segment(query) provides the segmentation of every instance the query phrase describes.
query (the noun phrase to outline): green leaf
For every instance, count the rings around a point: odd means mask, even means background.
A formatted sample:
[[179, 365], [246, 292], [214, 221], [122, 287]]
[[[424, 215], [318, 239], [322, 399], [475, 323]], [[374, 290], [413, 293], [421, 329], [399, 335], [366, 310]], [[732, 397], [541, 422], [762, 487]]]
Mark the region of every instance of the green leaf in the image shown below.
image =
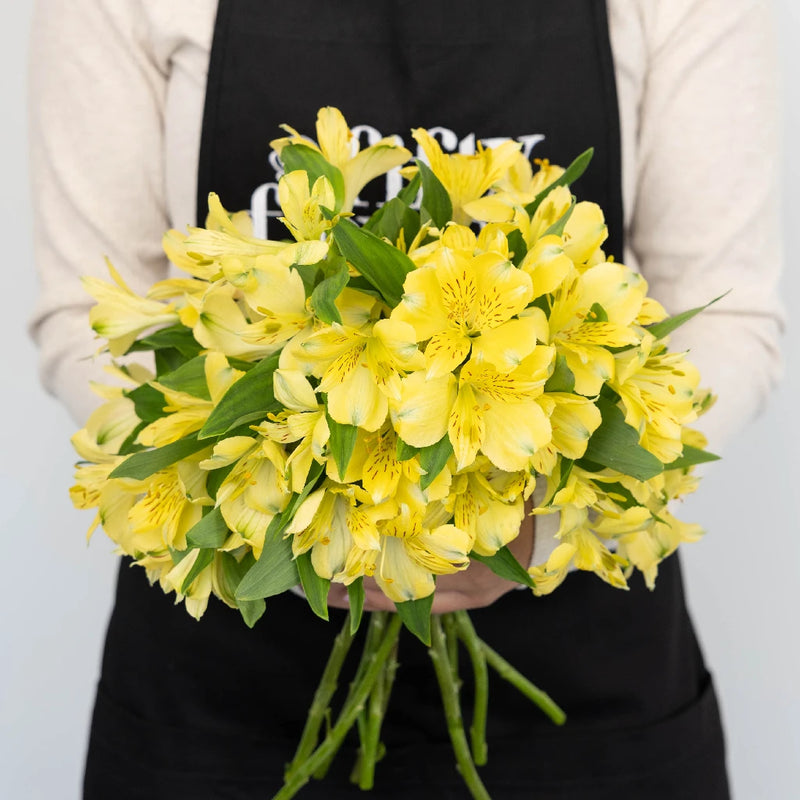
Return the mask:
[[628, 489], [618, 482], [610, 482], [595, 480], [594, 483], [598, 491], [608, 494], [621, 508], [626, 509], [636, 507], [641, 505], [635, 498]]
[[131, 478], [142, 480], [159, 471], [209, 446], [209, 442], [198, 440], [197, 434], [193, 434], [180, 440], [162, 447], [135, 453], [127, 458], [110, 473], [109, 478]]
[[350, 610], [350, 626], [351, 634], [355, 634], [359, 627], [362, 618], [365, 593], [363, 582], [363, 578], [359, 577], [347, 586], [348, 595]]
[[226, 584], [227, 593], [231, 601], [236, 604], [246, 625], [251, 629], [266, 610], [266, 605], [263, 599], [253, 600], [236, 600], [235, 593], [243, 577], [256, 562], [250, 551], [239, 561], [230, 553], [223, 552], [219, 554], [222, 559], [223, 573]]
[[556, 235], [562, 237], [567, 223], [571, 217], [576, 205], [576, 199], [573, 195], [571, 203], [566, 212], [543, 233], [542, 236]]
[[333, 230], [334, 238], [344, 256], [372, 286], [376, 288], [391, 307], [397, 306], [402, 298], [405, 276], [415, 268], [413, 263], [406, 254], [369, 232], [358, 227], [348, 219], [341, 218]]
[[558, 354], [556, 358], [556, 364], [553, 372], [544, 385], [544, 392], [574, 393], [575, 379], [573, 374], [567, 364], [566, 359], [562, 354]]
[[128, 352], [156, 350], [170, 348], [176, 349], [187, 359], [193, 358], [199, 354], [203, 348], [194, 338], [192, 330], [180, 324], [161, 329], [135, 342]]
[[559, 464], [560, 474], [560, 479], [550, 499], [547, 504], [547, 506], [551, 506], [554, 499], [561, 490], [565, 488], [575, 463], [573, 460], [564, 458], [562, 457]]
[[146, 449], [144, 446], [136, 443], [139, 433], [147, 426], [147, 422], [140, 422], [131, 432], [124, 442], [120, 446], [118, 450], [118, 455], [123, 455], [123, 456], [142, 451]]
[[280, 594], [299, 584], [298, 570], [293, 558], [291, 538], [273, 537], [267, 536], [261, 556], [242, 579], [235, 593], [236, 602], [257, 600]]
[[215, 549], [200, 549], [194, 563], [187, 574], [181, 586], [180, 593], [185, 594], [193, 582], [206, 567], [210, 565], [214, 558]]
[[326, 412], [327, 420], [330, 433], [328, 445], [330, 453], [334, 459], [341, 480], [344, 480], [349, 462], [355, 447], [358, 428], [355, 426], [338, 423]]
[[437, 443], [420, 449], [419, 454], [420, 467], [426, 472], [420, 478], [420, 486], [423, 490], [427, 489], [444, 468], [453, 452], [453, 448], [447, 433]]
[[419, 213], [409, 208], [410, 207], [396, 196], [383, 205], [370, 219], [369, 224], [363, 227], [380, 237], [387, 239], [392, 243], [397, 243], [401, 229], [406, 246], [411, 243], [421, 227], [421, 222]]
[[159, 380], [162, 375], [171, 373], [180, 367], [186, 360], [184, 356], [176, 349], [172, 348], [162, 348], [154, 351], [156, 375]]
[[170, 389], [186, 393], [204, 400], [211, 400], [206, 380], [205, 369], [205, 356], [198, 356], [183, 364], [173, 371], [159, 378], [159, 383]]
[[335, 322], [341, 324], [341, 316], [335, 302], [349, 281], [349, 274], [346, 260], [340, 256], [335, 258], [331, 264], [327, 275], [313, 290], [311, 297], [311, 304], [315, 314], [319, 319], [328, 324]]
[[625, 422], [624, 414], [617, 406], [601, 397], [596, 402], [602, 416], [601, 424], [590, 438], [584, 457], [588, 460], [643, 481], [647, 480], [661, 473], [664, 467], [660, 460], [640, 446], [638, 432]]
[[523, 584], [533, 589], [534, 583], [528, 572], [519, 562], [507, 546], [502, 546], [494, 556], [484, 556], [474, 552], [470, 552], [470, 559], [477, 561], [486, 565], [496, 574], [504, 579]]
[[397, 195], [398, 199], [410, 206], [415, 202], [421, 186], [421, 178], [418, 171], [412, 178], [407, 185], [403, 187]]
[[585, 319], [586, 322], [608, 322], [608, 316], [606, 311], [600, 303], [594, 303], [591, 307]]
[[304, 592], [311, 608], [317, 616], [327, 621], [329, 617], [327, 599], [331, 581], [321, 577], [316, 573], [311, 562], [311, 553], [307, 551], [298, 556], [295, 561]]
[[187, 543], [190, 548], [212, 548], [216, 549], [222, 547], [229, 534], [229, 530], [220, 510], [217, 506], [206, 514], [188, 532], [186, 536]]
[[216, 500], [217, 493], [223, 481], [230, 473], [236, 465], [236, 462], [231, 464], [214, 470], [210, 470], [206, 479], [206, 490], [208, 494], [212, 499]]
[[427, 164], [419, 159], [415, 159], [422, 182], [422, 200], [421, 205], [423, 222], [426, 214], [437, 228], [443, 228], [452, 219], [453, 211], [451, 199], [447, 191], [440, 181]]
[[405, 461], [409, 460], [419, 453], [419, 449], [408, 444], [399, 437], [397, 437], [396, 448], [396, 457], [398, 461]]
[[529, 216], [533, 215], [547, 196], [552, 190], [561, 186], [567, 186], [578, 180], [588, 167], [592, 159], [594, 152], [594, 148], [589, 148], [576, 158], [559, 178], [539, 193], [529, 205], [525, 207], [526, 212]]
[[328, 162], [320, 152], [302, 144], [290, 144], [283, 148], [280, 155], [286, 173], [298, 170], [305, 170], [309, 178], [309, 188], [311, 189], [318, 178], [324, 176], [328, 178], [334, 191], [335, 199], [335, 208], [330, 210], [336, 212], [340, 210], [344, 201], [345, 193], [344, 182], [341, 170]]
[[395, 604], [398, 613], [407, 629], [428, 647], [431, 643], [430, 624], [431, 609], [434, 597], [434, 592], [426, 597]]
[[652, 324], [646, 328], [656, 339], [660, 339], [666, 336], [687, 322], [699, 313], [729, 294], [730, 290], [704, 305], [681, 313], [657, 323]]
[[243, 600], [254, 600], [278, 594], [296, 585], [300, 580], [296, 564], [293, 558], [291, 538], [283, 538], [286, 530], [300, 505], [316, 486], [324, 471], [324, 465], [314, 462], [309, 472], [306, 484], [302, 492], [293, 496], [285, 510], [273, 518], [266, 532], [264, 549], [260, 558], [247, 573], [236, 592], [237, 602]]
[[127, 397], [133, 401], [136, 414], [143, 422], [149, 423], [166, 416], [164, 409], [166, 405], [166, 401], [162, 393], [148, 384], [144, 384], [131, 391], [127, 392]]
[[279, 353], [275, 353], [259, 362], [228, 389], [212, 412], [199, 434], [200, 439], [221, 436], [237, 426], [251, 421], [264, 419], [268, 413], [279, 410], [282, 406], [274, 399], [273, 386], [273, 374], [278, 365]]
[[513, 253], [511, 261], [518, 268], [527, 254], [527, 246], [521, 232], [518, 228], [514, 228], [507, 236], [509, 250]]
[[664, 470], [682, 469], [691, 466], [702, 463], [706, 463], [720, 460], [720, 456], [704, 450], [688, 445], [684, 445], [682, 455], [674, 461], [664, 465]]

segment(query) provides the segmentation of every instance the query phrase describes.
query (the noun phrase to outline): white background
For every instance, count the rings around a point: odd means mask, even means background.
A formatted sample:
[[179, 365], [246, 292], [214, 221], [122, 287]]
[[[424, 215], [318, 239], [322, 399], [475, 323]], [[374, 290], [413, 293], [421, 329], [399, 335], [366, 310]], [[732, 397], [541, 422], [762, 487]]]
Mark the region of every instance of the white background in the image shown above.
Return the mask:
[[[6, 3], [0, 31], [0, 197], [2, 284], [0, 291], [0, 554], [0, 797], [10, 800], [78, 798], [86, 736], [105, 625], [112, 597], [116, 560], [101, 533], [87, 550], [83, 537], [90, 515], [72, 510], [68, 494], [74, 457], [68, 442], [74, 426], [58, 404], [42, 392], [37, 383], [34, 350], [24, 331], [36, 291], [30, 244], [30, 212], [25, 170], [24, 71], [31, 0]], [[727, 731], [730, 769], [736, 800], [789, 800], [800, 797], [800, 645], [797, 620], [800, 609], [800, 538], [797, 398], [800, 393], [800, 365], [797, 308], [800, 298], [796, 237], [800, 223], [800, 97], [796, 82], [800, 73], [800, 4], [795, 0], [777, 0], [784, 80], [786, 161], [784, 186], [787, 258], [784, 295], [790, 318], [785, 342], [786, 376], [764, 415], [741, 434], [710, 473], [681, 516], [701, 522], [709, 532], [703, 541], [683, 550], [690, 605], [706, 655], [717, 682]]]

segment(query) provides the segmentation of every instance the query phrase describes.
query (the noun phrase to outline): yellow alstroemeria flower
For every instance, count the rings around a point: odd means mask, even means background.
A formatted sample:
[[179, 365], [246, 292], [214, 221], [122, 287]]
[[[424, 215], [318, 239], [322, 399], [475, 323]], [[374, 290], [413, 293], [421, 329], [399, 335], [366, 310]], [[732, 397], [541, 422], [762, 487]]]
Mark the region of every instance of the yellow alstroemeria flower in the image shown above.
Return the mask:
[[504, 175], [494, 182], [491, 194], [466, 204], [465, 210], [473, 219], [489, 222], [508, 222], [514, 218], [515, 209], [523, 207], [532, 202], [538, 194], [560, 177], [565, 169], [550, 164], [548, 160], [537, 159], [535, 163], [539, 165], [539, 169], [534, 175], [530, 160], [522, 152], [518, 152]]
[[355, 548], [362, 551], [371, 551], [380, 548], [378, 522], [396, 515], [397, 507], [394, 501], [374, 505], [370, 503], [368, 493], [356, 485], [339, 485], [327, 480], [321, 488], [311, 493], [298, 509], [293, 521], [287, 529], [287, 535], [293, 536], [292, 546], [295, 557], [311, 549], [312, 564], [317, 574], [324, 578], [333, 579], [344, 569], [349, 552]]
[[320, 239], [332, 226], [332, 220], [327, 219], [321, 209], [326, 208], [332, 211], [335, 205], [334, 191], [328, 179], [322, 176], [315, 181], [313, 187], [309, 188], [309, 178], [307, 172], [299, 169], [283, 175], [278, 183], [279, 202], [284, 215], [280, 219], [297, 241]]
[[304, 341], [300, 346], [311, 361], [316, 360], [314, 374], [321, 378], [319, 390], [327, 393], [328, 414], [337, 422], [356, 426], [368, 431], [376, 431], [382, 426], [387, 415], [389, 398], [399, 398], [402, 375], [421, 366], [423, 359], [416, 345], [413, 327], [391, 318], [377, 321], [371, 328], [355, 329], [336, 324], [327, 326]]
[[[428, 378], [437, 378], [451, 372], [468, 358], [474, 347], [478, 347], [481, 354], [478, 358], [486, 360], [498, 367], [519, 362], [531, 352], [536, 343], [537, 325], [518, 319], [508, 328], [502, 327], [524, 310], [532, 298], [531, 278], [498, 253], [488, 252], [474, 256], [465, 251], [444, 245], [439, 247], [428, 266], [421, 267], [409, 273], [404, 283], [404, 293], [400, 304], [392, 311], [391, 318], [408, 324], [414, 329], [416, 342], [427, 341], [425, 352]], [[453, 242], [445, 236], [443, 242]]]
[[291, 243], [254, 238], [247, 212], [231, 215], [225, 210], [216, 194], [210, 193], [209, 198], [209, 216], [205, 228], [190, 227], [187, 235], [173, 229], [167, 232], [161, 242], [166, 254], [175, 266], [197, 278], [208, 281], [218, 280], [222, 274], [220, 260], [225, 257], [236, 257], [247, 264], [261, 256], [276, 256], [287, 267], [293, 264], [314, 264], [324, 259], [328, 251], [328, 242], [317, 240]]
[[610, 386], [619, 394], [626, 413], [626, 422], [640, 432], [640, 444], [665, 463], [670, 463], [683, 453], [682, 427], [698, 417], [697, 391], [700, 378], [698, 370], [686, 358], [686, 353], [668, 353], [662, 344], [656, 343], [650, 334], [646, 334], [641, 347], [633, 351], [616, 354], [617, 369], [615, 377], [610, 381]]
[[248, 442], [243, 441], [249, 437], [234, 437], [230, 440], [223, 440], [215, 446], [211, 458], [200, 464], [204, 469], [213, 469], [235, 463], [234, 467], [224, 480], [217, 491], [216, 502], [229, 529], [251, 547], [256, 558], [261, 555], [266, 531], [273, 518], [284, 510], [291, 496], [285, 476], [286, 470], [286, 454], [278, 444], [260, 435]]
[[198, 621], [206, 611], [209, 597], [212, 591], [212, 584], [213, 562], [204, 568], [200, 572], [186, 589], [186, 593], [181, 592], [182, 585], [194, 565], [200, 553], [200, 549], [192, 549], [182, 559], [163, 575], [160, 581], [162, 588], [166, 591], [175, 591], [177, 597], [176, 602], [183, 600], [188, 613]]
[[[608, 348], [639, 344], [642, 333], [632, 327], [640, 309], [647, 286], [641, 276], [621, 264], [609, 262], [589, 268], [583, 274], [574, 269], [555, 293], [549, 317], [550, 340], [564, 357], [575, 379], [575, 393], [590, 397], [597, 395], [605, 382], [612, 380], [615, 373], [615, 358]], [[592, 306], [596, 303], [601, 306], [607, 317], [607, 322], [593, 317]]]
[[280, 127], [292, 135], [269, 142], [271, 146], [279, 155], [287, 145], [301, 144], [320, 152], [327, 161], [341, 171], [344, 182], [344, 199], [340, 211], [351, 212], [361, 189], [373, 179], [407, 162], [411, 157], [410, 151], [397, 144], [396, 137], [386, 137], [364, 150], [360, 150], [358, 141], [351, 132], [340, 110], [333, 107], [326, 107], [319, 110], [316, 125], [318, 145], [303, 136], [286, 124]]
[[199, 462], [205, 457], [205, 453], [199, 453], [156, 473], [146, 480], [146, 492], [128, 511], [130, 534], [127, 542], [119, 542], [128, 553], [136, 552], [162, 554], [168, 546], [179, 551], [187, 548], [186, 534], [202, 517], [202, 507], [213, 504], [205, 489], [206, 472], [199, 467]]
[[516, 538], [525, 515], [523, 491], [516, 493], [510, 497], [505, 497], [497, 491], [483, 471], [489, 465], [482, 459], [466, 471], [454, 477], [451, 495], [447, 502], [448, 507], [452, 508], [454, 524], [471, 535], [474, 541], [473, 550], [482, 555], [490, 556]]
[[98, 302], [90, 309], [89, 318], [92, 329], [100, 336], [108, 340], [108, 348], [113, 357], [125, 354], [141, 333], [151, 328], [165, 326], [178, 322], [179, 317], [174, 303], [167, 304], [139, 296], [133, 292], [110, 262], [107, 265], [114, 284], [89, 276], [85, 276], [81, 278], [84, 289]]
[[527, 469], [532, 455], [551, 441], [551, 426], [546, 414], [536, 400], [552, 370], [555, 350], [546, 346], [536, 346], [517, 368], [507, 373], [500, 372], [491, 365], [471, 360], [461, 367], [458, 379], [449, 374], [429, 381], [423, 373], [414, 373], [403, 380], [401, 396], [392, 406], [392, 422], [399, 436], [414, 447], [424, 447], [436, 443], [446, 432], [453, 446], [458, 471], [469, 466], [481, 450], [498, 469], [511, 472]]
[[536, 400], [550, 419], [552, 431], [552, 444], [555, 450], [566, 458], [575, 460], [582, 458], [585, 453], [590, 437], [601, 424], [602, 420], [600, 411], [591, 399], [568, 393], [546, 392]]
[[560, 543], [551, 554], [546, 563], [531, 567], [528, 571], [535, 583], [534, 594], [539, 595], [549, 594], [563, 582], [572, 563], [578, 570], [591, 571], [603, 580], [616, 588], [628, 589], [622, 569], [628, 563], [624, 557], [611, 552], [603, 542], [591, 529], [588, 510], [569, 506], [562, 508], [559, 530], [556, 535]]
[[479, 141], [476, 154], [444, 154], [438, 142], [425, 129], [412, 129], [412, 136], [422, 148], [432, 170], [449, 194], [452, 204], [454, 221], [459, 224], [469, 224], [471, 217], [465, 208], [468, 204], [481, 198], [493, 185], [504, 177], [515, 163], [521, 147], [521, 143], [514, 141], [507, 141], [494, 148], [484, 148]]
[[428, 596], [435, 590], [434, 575], [450, 574], [466, 569], [469, 564], [468, 554], [472, 547], [474, 537], [452, 524], [433, 525], [418, 507], [401, 504], [398, 514], [381, 524], [381, 539], [380, 550], [376, 557], [374, 578], [385, 595], [395, 602], [403, 602]]

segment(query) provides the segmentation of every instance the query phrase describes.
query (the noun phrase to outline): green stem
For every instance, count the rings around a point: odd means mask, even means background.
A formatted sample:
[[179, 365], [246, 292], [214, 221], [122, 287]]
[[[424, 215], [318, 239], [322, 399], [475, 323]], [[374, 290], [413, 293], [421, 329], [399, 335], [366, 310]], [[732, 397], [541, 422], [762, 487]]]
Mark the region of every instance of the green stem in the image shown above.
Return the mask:
[[337, 687], [339, 675], [353, 638], [350, 629], [350, 616], [348, 612], [341, 629], [336, 637], [320, 682], [315, 693], [301, 738], [293, 759], [286, 769], [285, 774], [286, 781], [303, 764], [316, 747], [319, 736], [319, 730]]
[[456, 628], [456, 620], [452, 613], [442, 614], [442, 621], [451, 669], [455, 679], [459, 682], [458, 645], [458, 638]]
[[489, 664], [497, 671], [499, 675], [513, 685], [536, 705], [557, 725], [562, 725], [566, 720], [566, 714], [547, 694], [536, 686], [484, 642], [480, 641], [481, 647]]
[[453, 614], [459, 635], [468, 651], [471, 660], [474, 676], [474, 706], [472, 722], [470, 728], [470, 736], [473, 758], [476, 765], [481, 766], [488, 762], [488, 749], [486, 741], [486, 731], [488, 708], [488, 694], [489, 686], [487, 660], [481, 645], [482, 643], [475, 630], [467, 611], [461, 610]]
[[434, 614], [431, 619], [431, 631], [432, 645], [428, 652], [433, 662], [440, 688], [450, 737], [456, 757], [458, 768], [474, 800], [491, 800], [489, 795], [479, 776], [471, 755], [461, 715], [458, 695], [459, 689], [450, 667], [447, 645], [439, 616]]
[[285, 782], [283, 787], [273, 796], [272, 800], [290, 800], [308, 781], [318, 768], [327, 763], [341, 745], [347, 733], [356, 721], [373, 686], [380, 675], [385, 662], [397, 639], [402, 622], [399, 616], [395, 614], [390, 621], [385, 635], [369, 659], [370, 663], [364, 667], [359, 684], [353, 691], [349, 701], [342, 710], [341, 714], [323, 742], [293, 774], [291, 778]]
[[358, 784], [362, 790], [372, 789], [374, 785], [374, 777], [380, 733], [383, 718], [386, 662], [384, 664], [380, 674], [370, 694], [367, 709], [367, 720], [365, 735], [362, 741], [362, 756]]

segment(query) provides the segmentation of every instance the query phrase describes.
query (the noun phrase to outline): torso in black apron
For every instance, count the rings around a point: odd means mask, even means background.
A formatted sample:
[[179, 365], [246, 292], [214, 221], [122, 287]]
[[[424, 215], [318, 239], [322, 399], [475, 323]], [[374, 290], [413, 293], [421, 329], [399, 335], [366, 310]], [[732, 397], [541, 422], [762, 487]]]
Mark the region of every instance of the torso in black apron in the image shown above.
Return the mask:
[[[203, 221], [208, 191], [217, 191], [227, 209], [252, 208], [257, 232], [275, 234], [277, 165], [267, 146], [284, 122], [311, 136], [319, 106], [337, 105], [364, 141], [397, 133], [411, 148], [410, 127], [435, 128], [445, 150], [472, 151], [477, 140], [518, 138], [530, 155], [565, 164], [591, 145], [597, 154], [575, 192], [603, 206], [612, 236], [606, 249], [620, 257], [623, 231], [618, 113], [605, 7], [599, 0], [452, 2], [441, 0], [332, 3], [328, 0], [220, 0], [210, 66], [198, 182], [198, 218]], [[656, 591], [648, 592], [637, 574], [628, 593], [613, 589], [591, 574], [573, 574], [552, 596], [537, 598], [517, 590], [472, 615], [481, 636], [565, 707], [568, 725], [557, 729], [504, 682], [491, 677], [488, 765], [480, 770], [494, 800], [727, 799], [722, 736], [714, 695], [685, 607], [678, 560], [674, 555], [661, 565]], [[126, 561], [120, 571], [116, 606], [110, 622], [88, 756], [86, 798], [266, 798], [278, 789], [342, 614], [332, 609], [330, 624], [316, 619], [303, 600], [291, 595], [269, 599], [266, 614], [251, 632], [235, 612], [212, 599], [205, 617], [197, 623]], [[383, 734], [389, 752], [377, 767], [375, 798], [465, 798], [467, 794], [455, 770], [434, 676], [425, 648], [405, 634], [399, 652], [400, 666]], [[307, 785], [300, 798], [365, 797], [347, 782], [354, 751], [342, 750], [324, 783]], [[369, 214], [394, 188], [381, 178], [365, 190], [355, 212]], [[469, 719], [471, 688], [467, 669], [461, 700]]]

